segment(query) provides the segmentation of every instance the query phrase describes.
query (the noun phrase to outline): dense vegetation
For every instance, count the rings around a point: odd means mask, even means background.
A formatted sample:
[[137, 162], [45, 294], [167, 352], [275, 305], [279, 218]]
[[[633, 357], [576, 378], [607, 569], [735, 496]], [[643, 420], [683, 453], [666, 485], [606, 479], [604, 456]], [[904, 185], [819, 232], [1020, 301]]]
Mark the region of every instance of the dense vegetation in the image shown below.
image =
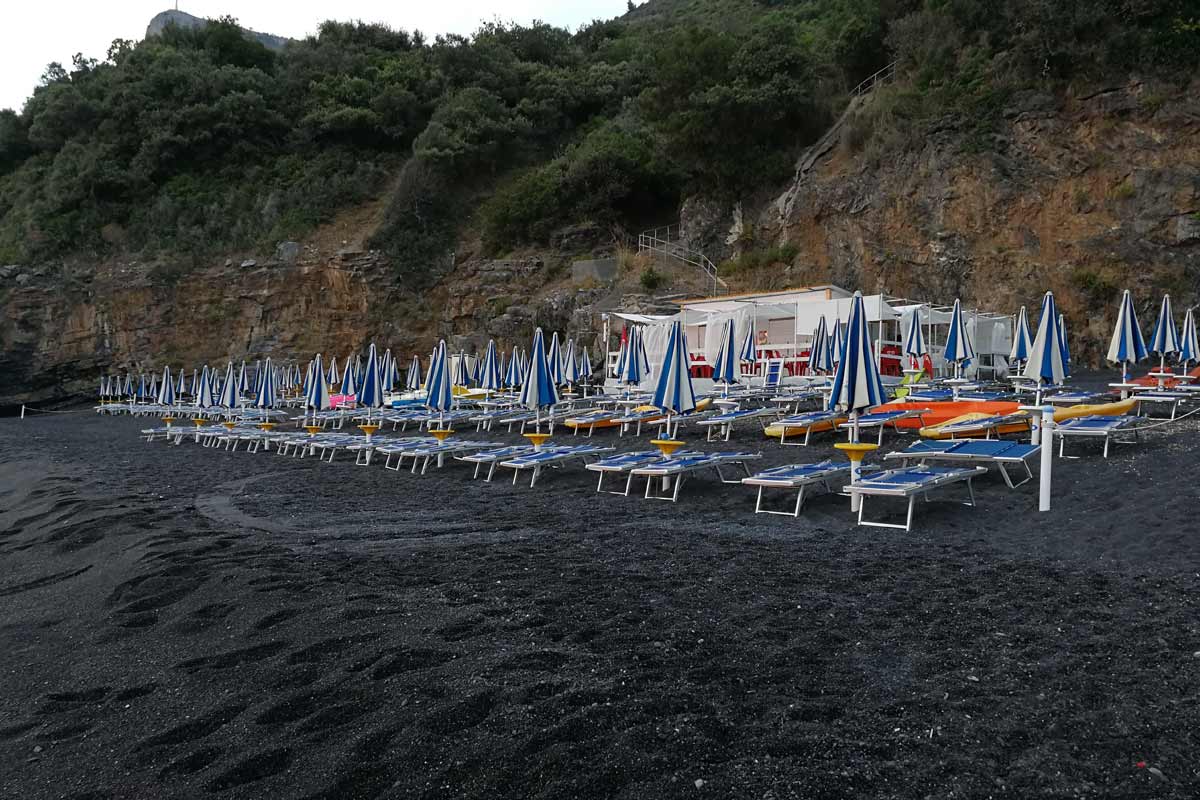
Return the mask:
[[[376, 239], [413, 278], [436, 274], [469, 219], [495, 252], [546, 239], [555, 228], [580, 220], [625, 227], [670, 218], [684, 192], [739, 195], [785, 177], [796, 152], [825, 129], [857, 82], [896, 58], [904, 77], [858, 136], [902, 147], [933, 120], [958, 119], [975, 134], [985, 134], [1008, 93], [1034, 83], [1088, 81], [1132, 70], [1187, 75], [1200, 55], [1200, 14], [1192, 0], [652, 0], [619, 19], [594, 22], [573, 33], [537, 23], [526, 26], [484, 25], [472, 38], [423, 36], [376, 25], [325, 23], [318, 35], [274, 53], [243, 37], [232, 19], [220, 20], [199, 31], [169, 30], [158, 40], [114, 43], [103, 62], [77, 56], [69, 69], [53, 63], [24, 110], [0, 112], [0, 261], [116, 251], [165, 252], [196, 259], [225, 249], [255, 247], [305, 232], [340, 207], [391, 191], [387, 218]], [[987, 137], [977, 135], [966, 140], [986, 147]]]

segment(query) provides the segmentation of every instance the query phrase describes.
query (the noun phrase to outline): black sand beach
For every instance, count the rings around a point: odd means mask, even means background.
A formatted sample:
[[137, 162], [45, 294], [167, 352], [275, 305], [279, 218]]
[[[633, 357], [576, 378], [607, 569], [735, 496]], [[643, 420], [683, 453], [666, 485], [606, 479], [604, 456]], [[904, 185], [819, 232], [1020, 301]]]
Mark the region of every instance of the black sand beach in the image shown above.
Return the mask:
[[[579, 469], [549, 474], [537, 488], [472, 482], [461, 464], [423, 477], [355, 466], [142, 442], [135, 435], [148, 421], [83, 414], [0, 420], [0, 796], [7, 798], [877, 798], [1194, 798], [1200, 791], [1200, 528], [1196, 520], [1200, 431], [1194, 419], [1155, 431], [1103, 461], [1097, 446], [1077, 445], [1083, 460], [1055, 460], [1055, 511], [1038, 515], [1033, 484], [1011, 493], [995, 475], [979, 481], [979, 508], [936, 502], [919, 508], [915, 532], [855, 528], [842, 498], [817, 497], [799, 520], [754, 515], [752, 491], [694, 481], [677, 505], [595, 494], [592, 476]], [[722, 448], [762, 449], [769, 464], [826, 458], [830, 446], [782, 449], [749, 430]]]

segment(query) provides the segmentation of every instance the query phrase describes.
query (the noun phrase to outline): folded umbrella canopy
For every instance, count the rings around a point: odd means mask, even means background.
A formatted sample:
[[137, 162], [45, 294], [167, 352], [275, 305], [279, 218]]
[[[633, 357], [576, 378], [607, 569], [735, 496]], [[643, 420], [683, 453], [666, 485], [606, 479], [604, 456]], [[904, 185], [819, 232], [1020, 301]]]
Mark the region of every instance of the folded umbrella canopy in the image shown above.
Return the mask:
[[236, 408], [239, 404], [239, 395], [237, 377], [231, 360], [228, 364], [220, 396], [218, 401], [218, 405], [227, 409], [231, 409]]
[[542, 328], [535, 329], [531, 352], [530, 368], [523, 382], [518, 404], [535, 412], [535, 428], [540, 426], [540, 411], [544, 408], [553, 407], [558, 401], [557, 387], [551, 375]]
[[357, 391], [357, 383], [354, 368], [354, 362], [352, 356], [347, 356], [344, 364], [341, 384], [339, 393], [344, 396], [349, 396], [356, 395]]
[[[887, 398], [872, 348], [861, 291], [856, 291], [852, 299], [849, 321], [846, 328], [843, 355], [834, 378], [828, 406], [829, 410], [843, 409], [849, 412], [851, 424], [850, 433], [851, 442], [858, 443], [859, 439], [858, 417], [860, 413], [885, 402]], [[861, 476], [861, 459], [851, 459], [851, 483], [859, 482]], [[858, 502], [852, 497], [852, 510], [858, 511]]]
[[382, 408], [383, 404], [383, 390], [375, 344], [371, 342], [365, 366], [362, 383], [356, 398], [359, 405], [368, 409], [367, 421], [370, 422], [370, 414], [371, 410]]
[[1043, 386], [1061, 384], [1066, 374], [1066, 366], [1061, 344], [1062, 336], [1059, 327], [1060, 319], [1052, 292], [1046, 292], [1043, 299], [1037, 332], [1022, 374], [1027, 378], [1038, 383], [1038, 394], [1035, 403], [1041, 405], [1041, 390]]
[[485, 353], [478, 365], [479, 379], [477, 384], [488, 393], [500, 390], [502, 383], [502, 377], [497, 348], [494, 340], [489, 340]]
[[1017, 364], [1019, 370], [1028, 359], [1033, 346], [1030, 331], [1026, 306], [1022, 305], [1017, 318], [1012, 347], [1010, 351], [1009, 360]]
[[723, 393], [727, 394], [729, 385], [737, 383], [737, 357], [735, 331], [733, 319], [727, 319], [722, 328], [719, 350], [713, 367], [713, 382], [724, 385]]
[[929, 351], [927, 346], [921, 321], [920, 308], [913, 309], [910, 319], [909, 325], [906, 331], [903, 350], [904, 354], [909, 356], [914, 367], [920, 364]]
[[739, 357], [742, 362], [748, 365], [751, 369], [758, 363], [758, 351], [755, 339], [755, 334], [754, 327], [752, 324], [747, 326], [746, 334], [743, 340], [742, 346]]
[[1150, 349], [1154, 353], [1160, 355], [1160, 371], [1165, 371], [1166, 356], [1179, 353], [1178, 333], [1173, 320], [1171, 299], [1169, 294], [1164, 294]]
[[195, 391], [194, 403], [198, 408], [203, 409], [212, 407], [216, 404], [214, 400], [212, 383], [213, 377], [212, 371], [205, 365], [201, 370], [198, 386]]
[[1107, 360], [1122, 365], [1122, 382], [1127, 383], [1129, 366], [1147, 357], [1147, 352], [1142, 335], [1130, 291], [1125, 289], [1120, 305], [1116, 324], [1107, 355]]
[[175, 387], [171, 377], [169, 366], [164, 366], [162, 379], [157, 396], [157, 403], [169, 407], [175, 405], [176, 401]]
[[810, 373], [824, 375], [831, 373], [834, 368], [832, 353], [833, 348], [824, 316], [820, 316], [814, 332], [810, 348], [808, 367]]
[[427, 397], [425, 405], [432, 411], [438, 412], [444, 421], [444, 414], [453, 408], [452, 379], [450, 373], [450, 366], [445, 341], [441, 339], [433, 354], [426, 382]]
[[690, 358], [685, 334], [679, 319], [672, 323], [662, 363], [658, 373], [653, 401], [653, 405], [667, 412], [669, 416], [689, 413], [697, 407], [690, 372]]
[[304, 395], [304, 406], [306, 410], [311, 409], [314, 413], [330, 409], [330, 394], [321, 354], [317, 353], [313, 360], [307, 388]]
[[954, 378], [961, 378], [962, 368], [974, 358], [975, 352], [967, 331], [960, 300], [956, 299], [952, 310], [946, 344], [943, 355], [946, 361], [954, 364], [955, 371]]
[[575, 350], [573, 339], [569, 339], [563, 351], [562, 364], [562, 383], [565, 385], [574, 385], [579, 381], [578, 372], [578, 366], [576, 361]]
[[556, 386], [564, 385], [562, 355], [560, 349], [559, 336], [557, 332], [553, 332], [546, 354], [546, 358], [551, 377]]
[[414, 355], [407, 371], [405, 385], [407, 390], [416, 391], [420, 389], [421, 385], [422, 374], [420, 366], [419, 356]]
[[1185, 371], [1189, 364], [1200, 359], [1200, 347], [1197, 340], [1197, 331], [1193, 308], [1187, 308], [1180, 336], [1179, 351], [1178, 357]]
[[1065, 373], [1069, 377], [1071, 369], [1071, 359], [1065, 318], [1065, 314], [1059, 313], [1058, 320], [1059, 343], [1062, 354]]
[[270, 409], [276, 405], [276, 379], [270, 357], [267, 357], [255, 397], [254, 406], [259, 409]]
[[834, 368], [840, 365], [845, 348], [844, 333], [844, 327], [840, 319], [836, 319], [830, 334], [830, 355]]
[[508, 388], [516, 388], [522, 385], [523, 381], [523, 373], [520, 354], [518, 349], [515, 345], [509, 358], [503, 380], [503, 385]]

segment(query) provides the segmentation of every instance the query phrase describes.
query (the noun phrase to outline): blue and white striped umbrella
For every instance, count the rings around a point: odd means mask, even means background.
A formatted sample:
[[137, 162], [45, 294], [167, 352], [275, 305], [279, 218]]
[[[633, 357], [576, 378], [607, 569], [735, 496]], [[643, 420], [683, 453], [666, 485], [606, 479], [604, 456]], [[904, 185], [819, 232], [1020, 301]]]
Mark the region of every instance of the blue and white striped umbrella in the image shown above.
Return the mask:
[[177, 398], [181, 398], [186, 392], [186, 375], [182, 366], [179, 371], [179, 375], [178, 384], [176, 390]]
[[563, 384], [569, 385], [573, 385], [579, 382], [578, 369], [575, 353], [574, 340], [569, 338], [563, 350], [562, 365], [562, 378]]
[[944, 353], [944, 360], [955, 365], [955, 377], [960, 377], [962, 368], [974, 358], [975, 352], [967, 331], [960, 300], [956, 298], [951, 316]]
[[1070, 377], [1071, 369], [1071, 356], [1068, 341], [1068, 336], [1064, 314], [1060, 313], [1058, 318], [1059, 338], [1059, 345], [1062, 352], [1062, 358], [1066, 375]]
[[744, 338], [739, 356], [740, 361], [753, 367], [758, 361], [758, 350], [756, 345], [754, 328], [753, 324], [749, 324]]
[[369, 346], [368, 356], [365, 363], [362, 384], [356, 398], [357, 404], [370, 410], [380, 408], [384, 405], [382, 380], [379, 367], [380, 366], [375, 344], [372, 342]]
[[507, 388], [515, 388], [520, 386], [523, 382], [523, 374], [519, 350], [515, 345], [509, 358], [503, 379], [503, 385]]
[[836, 319], [830, 335], [830, 356], [834, 369], [840, 365], [845, 348], [845, 329], [841, 320]]
[[329, 388], [339, 385], [339, 375], [337, 359], [335, 357], [330, 359], [327, 379]]
[[307, 388], [304, 394], [304, 405], [306, 409], [311, 409], [315, 412], [324, 411], [330, 409], [330, 393], [326, 375], [322, 361], [322, 356], [318, 353], [314, 358]]
[[312, 379], [314, 363], [310, 361], [306, 368], [301, 388], [301, 397], [307, 397], [309, 391], [310, 383]]
[[212, 383], [213, 378], [212, 371], [205, 365], [201, 370], [198, 385], [195, 389], [194, 403], [197, 407], [202, 409], [211, 407], [215, 405]]
[[1061, 384], [1067, 373], [1061, 345], [1062, 337], [1059, 327], [1059, 316], [1052, 292], [1046, 292], [1043, 298], [1037, 332], [1022, 374], [1040, 385], [1056, 385]]
[[1122, 364], [1122, 382], [1127, 382], [1129, 366], [1147, 357], [1147, 352], [1130, 291], [1125, 289], [1120, 305], [1116, 324], [1107, 355], [1107, 361]]
[[593, 370], [587, 346], [584, 346], [581, 356], [578, 362], [577, 374], [579, 382], [587, 383], [593, 375]]
[[554, 332], [550, 340], [546, 355], [547, 362], [550, 372], [551, 377], [557, 387], [565, 383], [563, 372], [563, 368], [562, 357], [558, 333]]
[[238, 380], [231, 360], [228, 364], [218, 405], [225, 408], [230, 409], [238, 407], [240, 398]]
[[535, 411], [555, 405], [558, 401], [557, 387], [552, 376], [542, 329], [540, 327], [535, 330], [531, 351], [531, 358], [529, 370], [522, 385], [518, 403], [522, 406]]
[[1192, 362], [1200, 360], [1200, 347], [1197, 340], [1197, 328], [1193, 308], [1187, 308], [1181, 331], [1180, 337], [1178, 358], [1184, 369]]
[[498, 391], [502, 385], [501, 365], [494, 339], [488, 341], [485, 353], [479, 364], [479, 386], [487, 392]]
[[266, 360], [255, 398], [254, 407], [261, 409], [269, 409], [274, 407], [277, 401], [276, 380], [270, 357]]
[[921, 321], [920, 307], [913, 309], [905, 336], [903, 352], [912, 358], [915, 362], [919, 362], [928, 354], [928, 350]]
[[697, 407], [690, 374], [690, 358], [686, 339], [681, 322], [675, 319], [671, 327], [662, 363], [659, 370], [652, 404], [671, 414], [688, 414]]
[[238, 376], [238, 391], [239, 395], [246, 395], [250, 393], [250, 385], [245, 361], [242, 360]]
[[440, 340], [433, 354], [426, 383], [427, 394], [426, 407], [435, 412], [444, 413], [451, 410], [453, 406], [451, 367], [447, 353], [446, 345], [444, 340]]
[[156, 398], [158, 393], [159, 383], [156, 375], [152, 374], [150, 379], [149, 394], [149, 398]]
[[419, 355], [414, 355], [407, 371], [405, 385], [406, 389], [410, 391], [417, 391], [421, 388], [422, 372], [420, 366]]
[[1155, 328], [1150, 348], [1151, 352], [1160, 355], [1160, 370], [1165, 369], [1165, 356], [1179, 353], [1178, 333], [1173, 319], [1171, 299], [1169, 294], [1164, 294], [1160, 309], [1160, 313]]
[[357, 395], [357, 382], [354, 367], [354, 362], [352, 356], [347, 356], [344, 364], [340, 389], [339, 393], [342, 395]]
[[161, 383], [157, 396], [157, 403], [166, 406], [174, 406], [176, 402], [175, 386], [172, 380], [169, 366], [164, 367]]
[[819, 374], [823, 375], [831, 373], [834, 368], [832, 353], [832, 344], [824, 316], [820, 316], [810, 346], [808, 369], [811, 374]]
[[645, 376], [644, 363], [639, 354], [644, 351], [642, 346], [640, 329], [636, 326], [631, 326], [628, 330], [627, 342], [623, 362], [618, 364], [618, 380], [629, 386], [635, 386], [641, 383]]
[[1020, 364], [1028, 360], [1033, 345], [1031, 337], [1026, 306], [1022, 305], [1020, 309], [1017, 319], [1009, 361]]
[[737, 358], [735, 328], [734, 319], [727, 319], [722, 328], [719, 350], [713, 367], [713, 381], [726, 387], [737, 382]]
[[142, 401], [148, 399], [149, 395], [145, 373], [139, 375], [139, 382], [136, 397], [137, 401]]
[[107, 397], [109, 393], [109, 383], [107, 378], [102, 375], [99, 381], [98, 397], [102, 398], [102, 399]]
[[470, 364], [465, 352], [460, 351], [456, 364], [453, 384], [465, 388], [470, 386], [472, 382], [472, 376], [470, 368]]
[[[851, 413], [851, 421], [857, 423], [858, 413], [886, 402], [887, 396], [872, 349], [866, 314], [861, 292], [856, 291], [852, 300], [849, 320], [846, 327], [843, 357], [839, 363], [834, 379], [828, 406], [830, 411], [841, 407]], [[858, 432], [856, 424], [851, 431], [852, 441], [858, 441]]]
[[471, 382], [476, 385], [481, 384], [482, 375], [481, 368], [483, 359], [476, 354], [471, 369]]
[[394, 389], [396, 377], [394, 358], [390, 348], [385, 351], [380, 364], [380, 370], [381, 382], [384, 392], [390, 392]]

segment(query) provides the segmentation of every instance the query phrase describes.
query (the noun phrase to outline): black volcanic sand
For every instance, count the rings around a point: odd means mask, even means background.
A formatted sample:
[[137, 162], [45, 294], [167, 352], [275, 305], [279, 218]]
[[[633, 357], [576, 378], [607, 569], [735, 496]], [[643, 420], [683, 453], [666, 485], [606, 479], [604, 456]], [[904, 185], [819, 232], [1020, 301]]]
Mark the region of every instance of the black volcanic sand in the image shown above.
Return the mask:
[[[7, 798], [491, 798], [1196, 797], [1200, 789], [1200, 525], [1195, 521], [1200, 438], [1195, 418], [1152, 432], [1103, 461], [1095, 444], [1075, 444], [1083, 460], [1055, 462], [1055, 511], [1038, 515], [1033, 484], [1010, 493], [995, 475], [979, 481], [979, 508], [938, 501], [919, 507], [915, 532], [855, 528], [844, 497], [817, 497], [800, 519], [754, 515], [752, 491], [695, 480], [677, 505], [595, 494], [592, 476], [578, 468], [550, 473], [537, 488], [473, 482], [462, 464], [422, 477], [357, 466], [142, 442], [135, 435], [148, 421], [83, 414], [0, 420], [0, 796]], [[832, 455], [828, 436], [816, 448], [783, 448], [748, 430], [723, 448], [761, 448], [765, 465]], [[636, 442], [605, 433], [592, 440], [628, 449]]]

